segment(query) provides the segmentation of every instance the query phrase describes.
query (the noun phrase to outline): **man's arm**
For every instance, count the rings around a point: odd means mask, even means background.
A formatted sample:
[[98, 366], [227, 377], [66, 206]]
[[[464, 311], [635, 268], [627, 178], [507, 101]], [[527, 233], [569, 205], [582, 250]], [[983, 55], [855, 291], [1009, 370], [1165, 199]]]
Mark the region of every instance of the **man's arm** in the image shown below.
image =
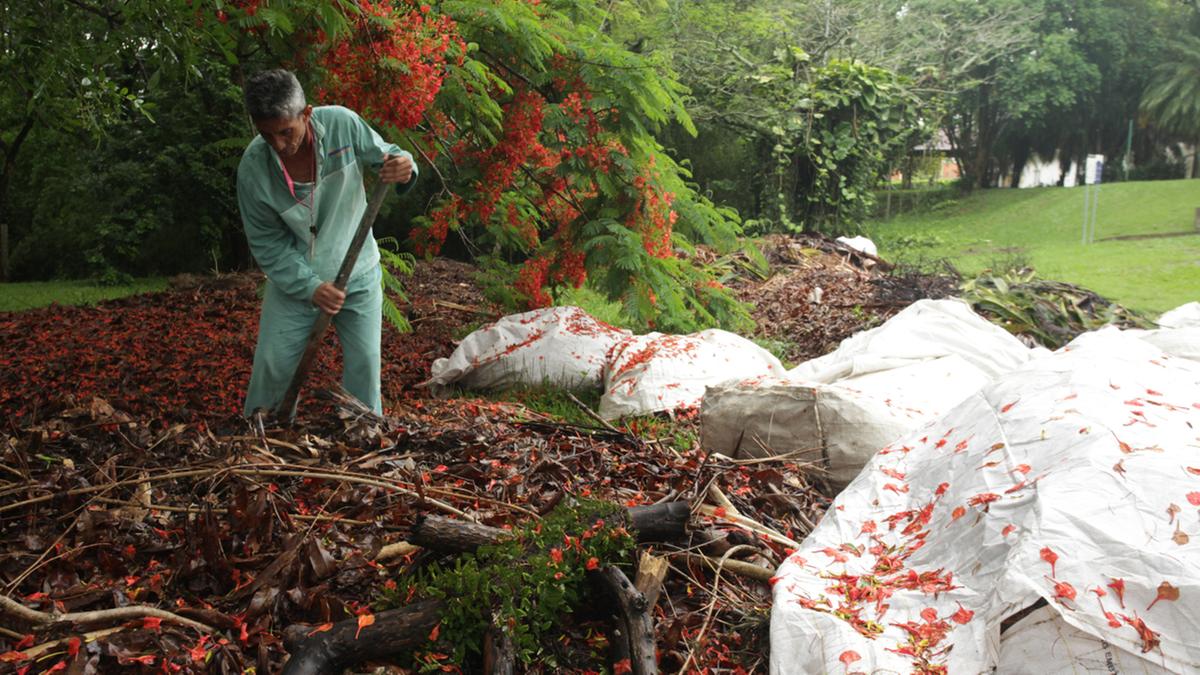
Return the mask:
[[397, 194], [403, 194], [410, 190], [416, 181], [418, 170], [412, 155], [395, 144], [384, 141], [380, 135], [355, 112], [349, 111], [353, 118], [352, 136], [356, 154], [364, 164], [379, 172], [381, 180], [388, 183], [397, 183]]
[[278, 215], [257, 197], [258, 188], [247, 181], [239, 172], [237, 192], [239, 207], [248, 243], [254, 258], [272, 283], [286, 294], [298, 300], [311, 301], [322, 281], [313, 271], [305, 257], [294, 247], [294, 236], [280, 220]]

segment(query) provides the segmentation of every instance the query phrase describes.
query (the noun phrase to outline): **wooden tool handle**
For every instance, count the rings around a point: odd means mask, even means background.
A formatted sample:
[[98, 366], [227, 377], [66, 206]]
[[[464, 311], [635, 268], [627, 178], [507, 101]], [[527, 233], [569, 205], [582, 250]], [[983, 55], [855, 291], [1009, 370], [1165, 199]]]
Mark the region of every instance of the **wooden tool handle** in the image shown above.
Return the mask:
[[[334, 316], [321, 310], [311, 329], [305, 349], [294, 374], [281, 402], [275, 412], [277, 419], [292, 419], [300, 391], [307, 378], [322, 340]], [[358, 256], [383, 202], [392, 186], [379, 181], [373, 188], [367, 206], [333, 283], [338, 290], [344, 291], [355, 265]]]

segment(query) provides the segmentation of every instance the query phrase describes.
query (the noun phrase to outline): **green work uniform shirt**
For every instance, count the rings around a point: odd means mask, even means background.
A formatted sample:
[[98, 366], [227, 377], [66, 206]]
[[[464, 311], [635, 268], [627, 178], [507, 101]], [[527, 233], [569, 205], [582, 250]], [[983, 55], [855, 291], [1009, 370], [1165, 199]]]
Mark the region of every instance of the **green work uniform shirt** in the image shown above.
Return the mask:
[[[315, 137], [317, 178], [311, 192], [305, 185], [293, 195], [285, 176], [279, 156], [261, 136], [256, 136], [244, 152], [238, 168], [237, 185], [238, 201], [250, 250], [272, 285], [294, 299], [308, 301], [321, 283], [334, 280], [367, 205], [363, 181], [363, 167], [378, 171], [386, 155], [412, 155], [385, 141], [357, 113], [342, 106], [314, 107], [311, 122]], [[374, 237], [367, 237], [351, 275], [351, 281], [375, 269], [380, 260]], [[412, 179], [398, 186], [399, 193], [406, 192], [415, 182], [418, 172], [414, 161]]]

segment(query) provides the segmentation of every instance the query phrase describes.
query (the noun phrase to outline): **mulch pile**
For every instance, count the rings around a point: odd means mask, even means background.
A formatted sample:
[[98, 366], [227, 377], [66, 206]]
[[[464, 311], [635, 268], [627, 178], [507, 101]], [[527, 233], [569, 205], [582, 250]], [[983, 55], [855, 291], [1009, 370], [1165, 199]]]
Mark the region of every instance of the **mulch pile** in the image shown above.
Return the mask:
[[[254, 430], [234, 421], [220, 429], [212, 420], [178, 424], [160, 431], [97, 398], [16, 432], [0, 435], [0, 542], [0, 578], [7, 601], [0, 604], [0, 672], [279, 672], [287, 656], [280, 636], [295, 622], [317, 626], [368, 614], [379, 588], [401, 582], [429, 558], [426, 553], [385, 558], [423, 513], [500, 527], [527, 522], [564, 499], [584, 495], [626, 506], [685, 499], [694, 505], [693, 528], [707, 533], [703, 550], [686, 541], [654, 547], [672, 566], [662, 597], [653, 609], [661, 669], [666, 672], [707, 668], [763, 672], [770, 591], [765, 579], [820, 517], [827, 501], [807, 483], [805, 466], [780, 462], [739, 463], [614, 431], [559, 425], [511, 404], [470, 401], [411, 401], [398, 406], [393, 417], [379, 419], [343, 402], [324, 415], [304, 416], [295, 428]], [[563, 639], [545, 646], [556, 667], [534, 667], [532, 672], [595, 672], [609, 666], [596, 653], [597, 636], [610, 632], [606, 622], [585, 609], [562, 623]], [[715, 580], [708, 564], [724, 554], [761, 572], [754, 580], [730, 572]], [[454, 650], [434, 640], [423, 651], [427, 660]], [[141, 614], [146, 605], [171, 613]]]
[[[239, 417], [257, 332], [259, 277], [179, 278], [171, 291], [81, 307], [49, 307], [0, 317], [0, 672], [278, 672], [288, 657], [281, 638], [289, 624], [324, 624], [370, 613], [380, 587], [401, 582], [435, 556], [400, 546], [418, 516], [435, 514], [502, 528], [528, 523], [557, 503], [582, 495], [626, 506], [681, 500], [690, 503], [692, 539], [652, 547], [671, 564], [661, 597], [651, 609], [662, 671], [765, 672], [770, 573], [817, 522], [828, 502], [814, 483], [820, 470], [797, 462], [756, 460], [741, 462], [633, 435], [627, 429], [566, 426], [515, 405], [472, 400], [434, 401], [420, 387], [434, 359], [451, 354], [455, 338], [500, 313], [482, 300], [469, 265], [440, 260], [419, 263], [408, 288], [409, 335], [384, 328], [386, 418], [376, 418], [322, 392], [335, 388], [341, 360], [332, 340], [323, 350], [294, 427], [259, 427]], [[787, 341], [795, 363], [828, 351], [853, 332], [874, 325], [919, 297], [943, 297], [954, 284], [938, 279], [904, 279], [881, 272], [886, 264], [819, 238], [776, 238], [766, 249], [775, 276], [734, 281], [735, 290], [754, 302], [762, 336]], [[613, 668], [595, 646], [612, 630], [606, 618], [586, 609], [562, 622], [563, 635], [532, 668], [532, 672], [592, 672]], [[714, 575], [712, 565], [722, 557], [743, 567]], [[434, 640], [423, 650], [428, 659], [452, 651]], [[697, 423], [682, 416], [678, 430]]]
[[959, 280], [953, 275], [932, 276], [896, 273], [888, 263], [819, 235], [770, 235], [762, 241], [762, 250], [771, 268], [771, 275], [765, 281], [746, 275], [729, 284], [741, 300], [754, 303], [753, 317], [758, 325], [759, 337], [785, 342], [784, 359], [796, 364], [835, 350], [842, 340], [858, 332], [876, 327], [916, 300], [945, 298], [956, 294]]
[[[16, 313], [0, 313], [0, 420], [26, 421], [53, 414], [68, 393], [81, 402], [98, 395], [132, 416], [168, 422], [226, 418], [240, 413], [249, 378], [257, 335], [261, 276], [245, 274], [216, 278], [185, 276], [176, 278], [171, 291], [133, 296], [88, 307], [53, 306]], [[466, 324], [496, 317], [499, 310], [487, 306], [472, 279], [472, 265], [440, 259], [420, 262], [406, 286], [410, 303], [404, 307], [414, 330], [403, 335], [385, 322], [383, 342], [383, 381], [385, 401], [398, 401], [425, 394], [413, 387], [428, 378], [430, 361], [451, 354], [454, 334]], [[341, 373], [341, 356], [331, 329], [310, 376], [310, 390], [336, 387]], [[315, 405], [311, 397], [301, 405]]]

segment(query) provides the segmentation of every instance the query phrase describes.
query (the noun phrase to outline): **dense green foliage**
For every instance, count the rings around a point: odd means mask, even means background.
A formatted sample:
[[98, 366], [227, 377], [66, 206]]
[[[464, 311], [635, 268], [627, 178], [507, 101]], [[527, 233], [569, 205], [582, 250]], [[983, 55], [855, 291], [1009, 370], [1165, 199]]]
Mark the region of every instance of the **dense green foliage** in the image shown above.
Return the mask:
[[944, 135], [969, 187], [1015, 182], [1032, 159], [1106, 154], [1106, 178], [1176, 178], [1186, 167], [1176, 142], [1196, 143], [1195, 58], [1200, 21], [1197, 4], [1164, 0], [842, 0], [500, 0], [354, 2], [350, 0], [98, 1], [5, 4], [0, 11], [0, 260], [5, 278], [83, 277], [107, 280], [251, 266], [236, 212], [232, 172], [253, 130], [241, 110], [239, 84], [250, 71], [282, 64], [298, 69], [315, 102], [347, 102], [364, 111], [389, 137], [418, 150], [423, 176], [411, 198], [386, 205], [375, 232], [420, 255], [437, 249], [481, 262], [494, 296], [515, 307], [557, 302], [580, 283], [618, 302], [635, 325], [684, 330], [707, 325], [744, 326], [745, 312], [692, 252], [699, 243], [730, 252], [742, 230], [854, 232], [873, 207], [875, 187], [899, 169], [911, 179], [915, 150]]
[[[441, 618], [438, 634], [441, 646], [453, 652], [454, 663], [464, 664], [469, 653], [478, 654], [489, 626], [495, 625], [505, 631], [513, 644], [518, 660], [527, 665], [537, 656], [546, 662], [543, 645], [553, 642], [555, 631], [572, 611], [578, 609], [587, 592], [586, 573], [626, 560], [633, 547], [633, 537], [623, 528], [623, 508], [602, 502], [583, 500], [573, 505], [561, 504], [546, 517], [512, 532], [512, 537], [461, 556], [450, 563], [429, 566], [411, 586], [384, 592], [379, 608], [402, 606], [415, 598], [453, 599]], [[415, 659], [420, 661], [423, 655], [417, 652]]]
[[851, 231], [872, 203], [871, 190], [913, 143], [924, 140], [932, 131], [923, 118], [927, 102], [914, 95], [910, 79], [847, 54], [840, 58], [829, 42], [813, 35], [797, 4], [770, 1], [743, 3], [706, 0], [699, 2], [669, 2], [641, 13], [628, 12], [614, 19], [614, 32], [668, 61], [691, 91], [687, 103], [701, 131], [701, 141], [693, 143], [677, 132], [671, 140], [696, 165], [701, 184], [740, 208], [749, 232], [808, 230]]

